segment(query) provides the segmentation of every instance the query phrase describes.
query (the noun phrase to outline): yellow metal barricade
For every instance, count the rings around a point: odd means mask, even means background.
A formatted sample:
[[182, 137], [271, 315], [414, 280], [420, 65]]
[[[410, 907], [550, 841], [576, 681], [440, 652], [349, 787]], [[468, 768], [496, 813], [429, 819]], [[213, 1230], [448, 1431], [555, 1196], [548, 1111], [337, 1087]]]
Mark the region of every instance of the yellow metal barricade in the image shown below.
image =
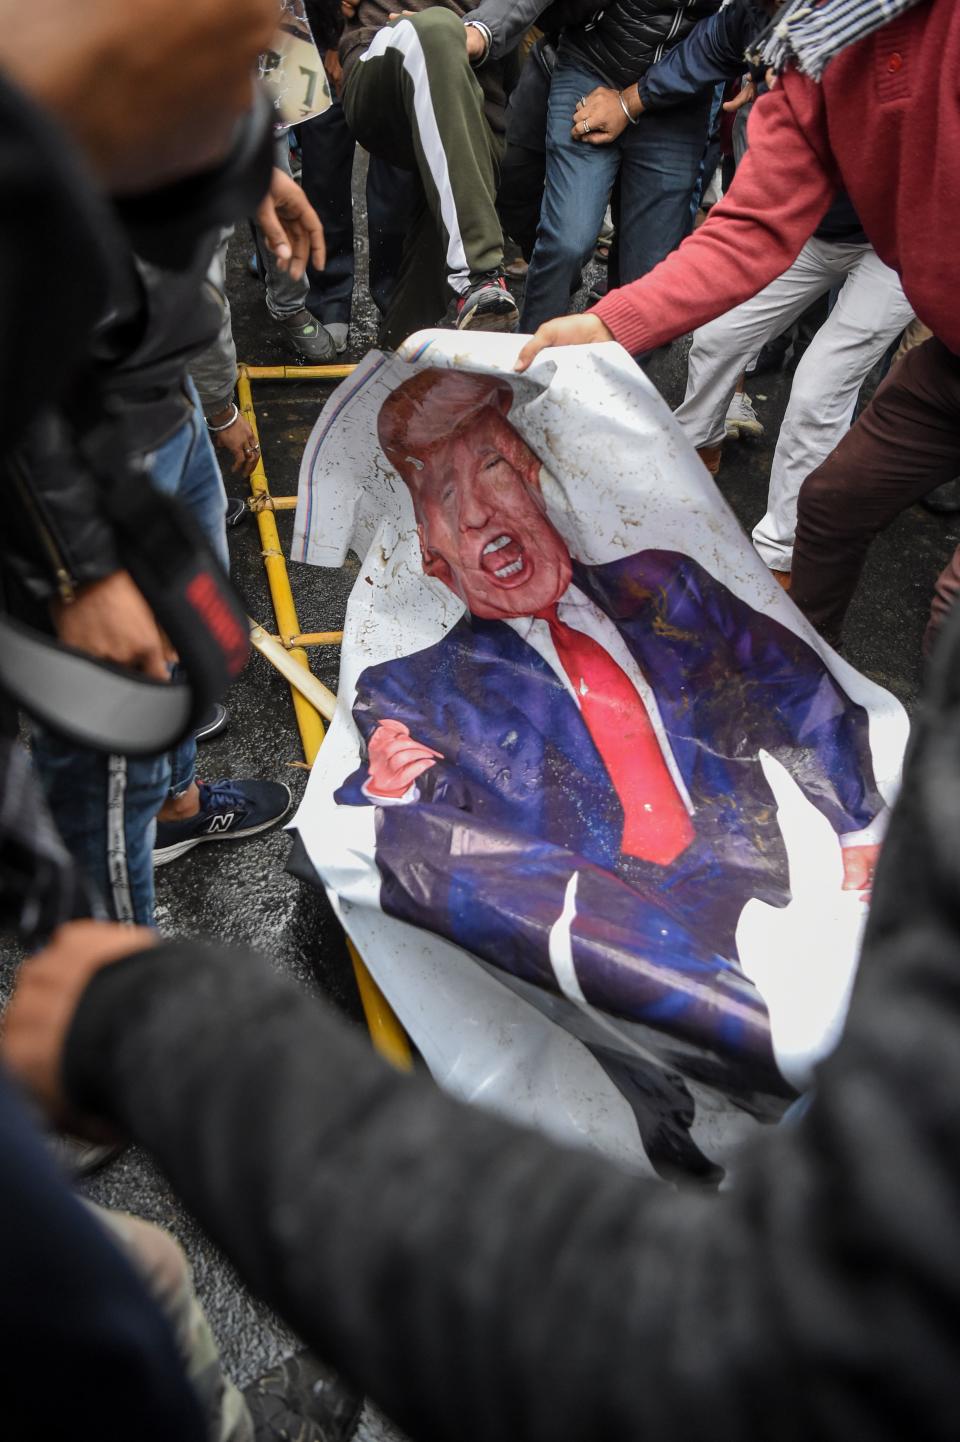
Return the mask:
[[[250, 505], [256, 519], [278, 633], [276, 639], [252, 624], [252, 641], [285, 675], [289, 683], [306, 762], [312, 766], [325, 736], [323, 716], [330, 718], [335, 698], [311, 673], [306, 647], [336, 645], [343, 639], [340, 631], [302, 633], [275, 519], [275, 511], [293, 509], [297, 498], [288, 496], [273, 497], [270, 492], [261, 448], [250, 482], [252, 495]], [[408, 1037], [350, 939], [347, 943], [367, 1024], [375, 1048], [398, 1069], [411, 1070], [414, 1062]], [[339, 381], [355, 370], [353, 365], [256, 367], [243, 365], [239, 370], [237, 389], [240, 411], [260, 442], [252, 392], [253, 381]]]

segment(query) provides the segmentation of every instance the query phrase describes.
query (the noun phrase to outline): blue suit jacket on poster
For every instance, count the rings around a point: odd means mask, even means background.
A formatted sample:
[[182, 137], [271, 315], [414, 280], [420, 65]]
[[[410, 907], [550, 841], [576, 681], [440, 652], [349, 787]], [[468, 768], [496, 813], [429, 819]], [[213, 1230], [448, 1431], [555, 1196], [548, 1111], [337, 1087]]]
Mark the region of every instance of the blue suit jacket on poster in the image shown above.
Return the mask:
[[[750, 896], [783, 906], [789, 899], [786, 859], [773, 799], [757, 754], [762, 748], [780, 760], [839, 835], [865, 828], [883, 806], [873, 778], [866, 712], [847, 697], [814, 651], [793, 632], [743, 603], [695, 562], [677, 553], [650, 550], [602, 566], [574, 568], [574, 583], [612, 619], [656, 696], [660, 715], [693, 805], [697, 841], [667, 869], [621, 856], [622, 808], [575, 703], [546, 662], [507, 625], [466, 616], [439, 642], [413, 655], [371, 667], [361, 674], [353, 716], [367, 741], [381, 719], [396, 719], [445, 758], [419, 778], [417, 802], [378, 808], [377, 851], [383, 910], [446, 936], [492, 963], [553, 991], [559, 989], [549, 957], [549, 934], [563, 909], [571, 877], [577, 872], [576, 913], [571, 932], [576, 977], [588, 1002], [766, 1072], [772, 1065], [765, 1007], [737, 966], [733, 931]], [[337, 791], [339, 803], [367, 805], [364, 764]]]

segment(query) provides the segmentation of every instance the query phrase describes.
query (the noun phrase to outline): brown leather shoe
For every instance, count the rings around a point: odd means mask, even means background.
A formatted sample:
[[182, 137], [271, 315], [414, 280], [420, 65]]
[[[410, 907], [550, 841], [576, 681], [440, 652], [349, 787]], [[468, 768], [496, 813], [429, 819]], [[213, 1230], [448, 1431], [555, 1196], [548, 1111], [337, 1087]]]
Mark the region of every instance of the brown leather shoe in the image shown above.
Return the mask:
[[715, 446], [708, 446], [697, 448], [697, 454], [711, 475], [715, 477], [718, 473], [720, 467], [722, 452], [722, 443]]

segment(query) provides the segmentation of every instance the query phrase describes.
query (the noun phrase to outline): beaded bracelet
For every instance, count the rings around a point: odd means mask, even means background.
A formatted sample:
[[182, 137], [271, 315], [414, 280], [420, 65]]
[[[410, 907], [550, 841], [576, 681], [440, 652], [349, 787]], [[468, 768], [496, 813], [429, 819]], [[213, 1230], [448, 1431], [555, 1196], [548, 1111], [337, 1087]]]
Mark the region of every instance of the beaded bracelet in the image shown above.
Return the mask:
[[208, 431], [212, 434], [216, 434], [224, 431], [229, 428], [239, 419], [240, 415], [239, 409], [236, 403], [232, 403], [232, 414], [230, 418], [226, 423], [218, 425], [211, 425], [208, 419], [206, 422]]
[[639, 116], [633, 117], [630, 113], [623, 96], [623, 92], [621, 90], [618, 94], [618, 98], [621, 108], [629, 123], [635, 125], [639, 123]]

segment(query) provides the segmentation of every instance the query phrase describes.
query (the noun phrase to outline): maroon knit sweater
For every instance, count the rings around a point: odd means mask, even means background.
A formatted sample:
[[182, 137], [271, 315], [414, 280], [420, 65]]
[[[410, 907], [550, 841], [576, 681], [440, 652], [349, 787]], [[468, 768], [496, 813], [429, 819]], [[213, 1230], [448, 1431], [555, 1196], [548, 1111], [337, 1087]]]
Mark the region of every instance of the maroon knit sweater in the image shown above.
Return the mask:
[[841, 187], [845, 188], [879, 257], [899, 273], [906, 293], [917, 314], [953, 352], [960, 353], [960, 129], [960, 6], [955, 0], [929, 0], [840, 54], [829, 65], [820, 85], [790, 69], [775, 89], [756, 104], [749, 123], [749, 149], [724, 200], [714, 208], [707, 222], [647, 276], [608, 295], [593, 310], [631, 353], [649, 350], [710, 320], [757, 293], [790, 265]]

